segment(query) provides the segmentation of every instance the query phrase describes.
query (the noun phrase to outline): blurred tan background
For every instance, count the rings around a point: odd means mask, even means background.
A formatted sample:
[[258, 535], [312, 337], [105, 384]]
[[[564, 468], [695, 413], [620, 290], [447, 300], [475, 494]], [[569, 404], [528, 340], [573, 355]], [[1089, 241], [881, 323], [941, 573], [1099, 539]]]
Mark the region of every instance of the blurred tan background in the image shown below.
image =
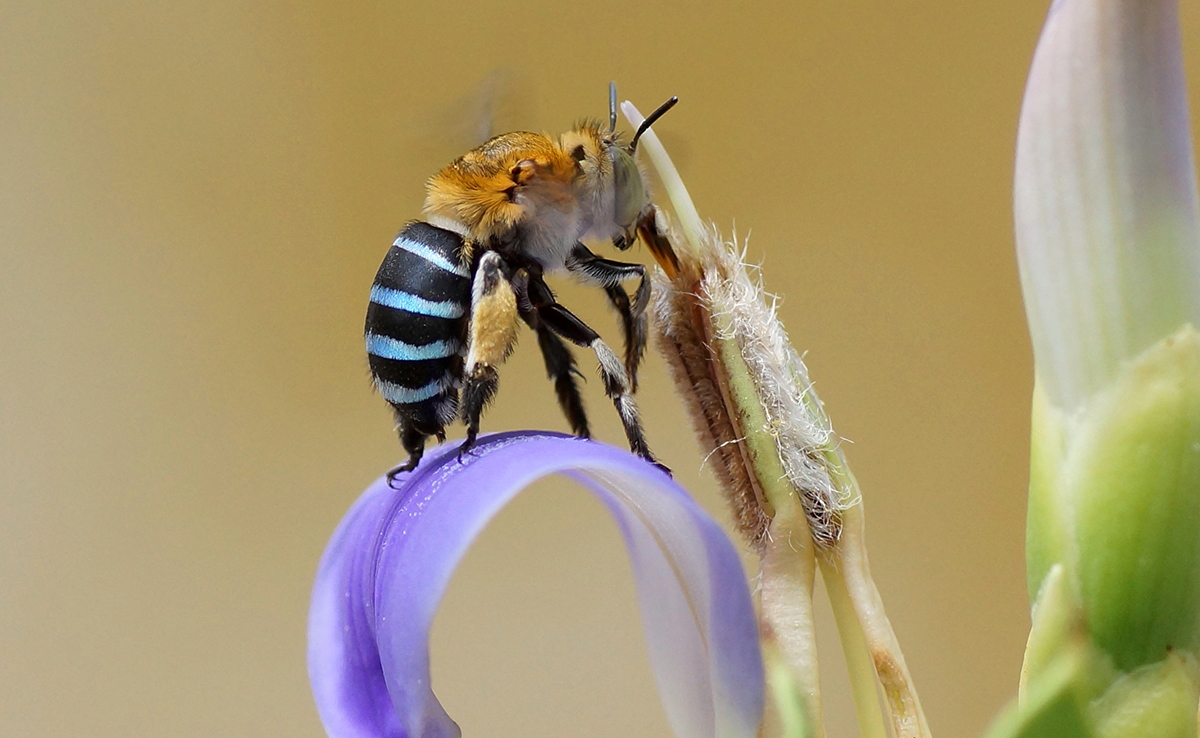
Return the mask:
[[[326, 538], [363, 487], [402, 457], [385, 404], [369, 390], [360, 332], [370, 281], [396, 230], [419, 212], [424, 178], [457, 155], [455, 112], [479, 81], [501, 66], [522, 83], [510, 125], [558, 132], [583, 115], [604, 116], [608, 80], [645, 109], [676, 93], [683, 102], [659, 125], [704, 216], [744, 234], [810, 367], [865, 490], [873, 568], [937, 736], [973, 736], [1015, 690], [1027, 621], [1022, 554], [1030, 359], [1012, 248], [1010, 191], [1015, 125], [1025, 74], [1048, 2], [810, 2], [798, 4], [461, 3], [36, 2], [9, 0], [0, 7], [0, 736], [321, 736], [304, 669], [307, 591]], [[629, 575], [617, 534], [597, 503], [556, 481], [521, 497], [481, 539], [454, 581], [434, 632], [435, 688], [468, 737], [661, 736], [669, 734], [647, 667]], [[652, 445], [710, 511], [726, 516], [657, 357], [651, 358], [640, 395]], [[510, 361], [486, 429], [565, 428], [530, 339]], [[831, 736], [856, 735], [830, 618], [821, 619]], [[615, 339], [618, 331], [598, 292], [562, 285], [563, 301]], [[586, 390], [599, 437], [620, 444], [620, 430], [596, 380]], [[1200, 17], [1188, 4], [1184, 38], [1197, 39]]]

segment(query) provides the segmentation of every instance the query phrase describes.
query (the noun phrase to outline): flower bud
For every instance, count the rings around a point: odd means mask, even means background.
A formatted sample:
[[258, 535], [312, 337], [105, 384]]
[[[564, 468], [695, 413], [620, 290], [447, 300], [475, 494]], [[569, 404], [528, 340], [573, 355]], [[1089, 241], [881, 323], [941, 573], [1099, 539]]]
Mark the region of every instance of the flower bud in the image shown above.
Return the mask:
[[1200, 674], [1195, 665], [1200, 641], [1200, 333], [1200, 214], [1184, 82], [1176, 0], [1057, 0], [1052, 6], [1033, 62], [1019, 128], [1015, 196], [1018, 256], [1036, 363], [1027, 550], [1029, 590], [1037, 599], [1023, 679], [1026, 696], [1074, 640], [1068, 632], [1083, 631], [1089, 683], [1075, 685], [1087, 694], [1089, 723], [1097, 736], [1195, 736]]

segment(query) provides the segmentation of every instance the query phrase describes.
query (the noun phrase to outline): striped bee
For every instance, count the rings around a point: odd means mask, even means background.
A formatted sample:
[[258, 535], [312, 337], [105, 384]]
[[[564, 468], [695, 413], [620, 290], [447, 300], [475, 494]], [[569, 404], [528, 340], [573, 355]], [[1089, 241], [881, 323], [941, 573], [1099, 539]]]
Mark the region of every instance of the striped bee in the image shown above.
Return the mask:
[[[521, 322], [535, 331], [557, 398], [575, 434], [591, 436], [577, 383], [575, 360], [563, 339], [595, 352], [607, 396], [614, 402], [632, 452], [657, 464], [646, 443], [633, 393], [638, 365], [646, 344], [646, 316], [651, 291], [642, 265], [599, 258], [580, 239], [607, 240], [626, 250], [639, 235], [654, 251], [674, 260], [669, 245], [655, 227], [655, 212], [634, 159], [638, 137], [677, 101], [674, 97], [649, 116], [626, 146], [616, 131], [616, 85], [610, 87], [609, 127], [586, 121], [557, 139], [541, 134], [517, 132], [496, 136], [453, 162], [428, 181], [424, 220], [408, 223], [385, 256], [372, 286], [365, 327], [366, 349], [375, 386], [394, 411], [401, 443], [410, 458], [389, 472], [389, 479], [417, 467], [429, 436], [445, 441], [445, 428], [460, 415], [468, 430], [459, 455], [470, 449], [478, 434], [482, 412], [498, 390], [498, 368], [512, 351]], [[563, 271], [603, 288], [622, 319], [626, 349], [623, 362], [594, 330], [556, 301], [543, 275]], [[633, 278], [641, 280], [632, 302], [621, 283]]]

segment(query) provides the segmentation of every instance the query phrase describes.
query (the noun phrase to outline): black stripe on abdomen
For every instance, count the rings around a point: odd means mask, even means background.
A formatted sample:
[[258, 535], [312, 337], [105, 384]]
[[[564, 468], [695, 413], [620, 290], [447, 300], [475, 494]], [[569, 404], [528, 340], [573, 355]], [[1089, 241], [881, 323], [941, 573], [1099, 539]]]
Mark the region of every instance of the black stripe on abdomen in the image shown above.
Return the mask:
[[380, 267], [373, 285], [365, 323], [365, 339], [371, 370], [377, 388], [384, 399], [395, 406], [434, 408], [456, 392], [454, 388], [462, 372], [462, 358], [470, 297], [469, 270], [460, 264], [462, 239], [455, 233], [417, 222], [406, 227], [389, 250]]
[[411, 344], [425, 344], [438, 341], [451, 340], [461, 341], [464, 337], [466, 322], [465, 318], [451, 319], [422, 315], [384, 306], [373, 302], [368, 305], [365, 329], [365, 333], [385, 336]]
[[396, 239], [386, 255], [377, 273], [374, 283], [376, 287], [398, 291], [433, 303], [450, 302], [465, 306], [469, 301], [471, 277], [469, 267], [461, 263], [463, 241], [459, 235], [419, 221], [408, 225]]

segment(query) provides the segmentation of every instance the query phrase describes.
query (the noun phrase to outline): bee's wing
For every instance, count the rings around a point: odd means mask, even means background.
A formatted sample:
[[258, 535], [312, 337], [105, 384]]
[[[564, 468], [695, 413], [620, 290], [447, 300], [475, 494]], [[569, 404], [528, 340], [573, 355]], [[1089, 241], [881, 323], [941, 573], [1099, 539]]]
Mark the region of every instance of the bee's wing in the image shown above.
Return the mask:
[[535, 107], [536, 99], [530, 83], [511, 68], [500, 68], [494, 70], [470, 91], [453, 102], [453, 114], [461, 121], [463, 135], [470, 138], [465, 149], [475, 148], [494, 136], [513, 130], [528, 130], [532, 121], [537, 120]]
[[494, 136], [511, 130], [526, 129], [538, 118], [534, 109], [536, 98], [529, 83], [511, 68], [497, 68], [461, 95], [433, 105], [427, 110], [412, 119], [401, 134], [408, 148], [426, 155], [443, 164], [480, 145]]

